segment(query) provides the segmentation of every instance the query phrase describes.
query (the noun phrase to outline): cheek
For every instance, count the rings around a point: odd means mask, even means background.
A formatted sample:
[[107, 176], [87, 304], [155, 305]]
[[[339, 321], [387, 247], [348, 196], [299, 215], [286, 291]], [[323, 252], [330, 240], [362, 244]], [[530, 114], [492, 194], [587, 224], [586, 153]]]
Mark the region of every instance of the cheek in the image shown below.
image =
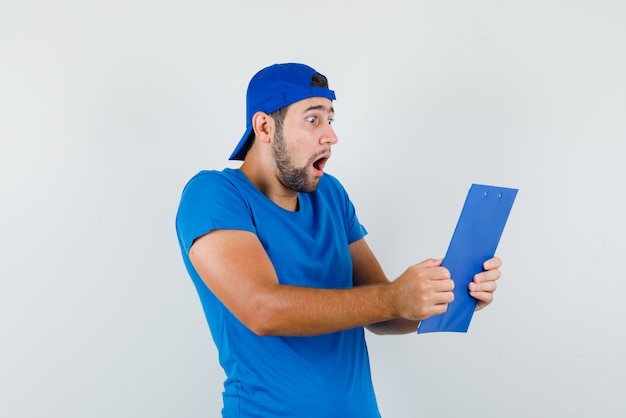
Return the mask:
[[302, 161], [308, 161], [317, 149], [317, 142], [312, 134], [303, 130], [283, 130], [283, 139], [285, 143], [285, 148], [293, 160]]

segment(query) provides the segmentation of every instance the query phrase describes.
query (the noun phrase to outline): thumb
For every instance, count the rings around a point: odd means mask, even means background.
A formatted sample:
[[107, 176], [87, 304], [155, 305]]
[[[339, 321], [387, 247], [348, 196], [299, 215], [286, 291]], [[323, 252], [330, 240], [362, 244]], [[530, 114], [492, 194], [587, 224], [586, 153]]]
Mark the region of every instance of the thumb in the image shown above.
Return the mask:
[[443, 258], [437, 259], [430, 258], [425, 260], [420, 263], [423, 267], [437, 267], [441, 266], [443, 262]]

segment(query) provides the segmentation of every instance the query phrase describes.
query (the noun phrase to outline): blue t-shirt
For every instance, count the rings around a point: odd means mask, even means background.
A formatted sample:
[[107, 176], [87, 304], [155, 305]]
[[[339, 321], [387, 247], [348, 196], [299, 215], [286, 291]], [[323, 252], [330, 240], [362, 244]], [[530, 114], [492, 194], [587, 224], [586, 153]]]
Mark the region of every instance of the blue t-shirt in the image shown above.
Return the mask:
[[352, 288], [352, 264], [348, 245], [364, 236], [367, 232], [357, 219], [354, 208], [341, 184], [327, 173], [322, 177], [315, 193], [299, 193], [299, 211], [293, 212], [281, 208], [256, 189], [240, 170], [226, 169], [222, 171], [203, 171], [192, 178], [184, 189], [177, 214], [176, 229], [185, 264], [198, 292], [212, 335], [219, 352], [219, 361], [227, 376], [224, 386], [222, 413], [224, 417], [343, 417], [380, 417], [372, 384], [368, 354], [363, 327], [312, 337], [259, 337], [246, 328], [209, 290], [190, 263], [188, 252], [195, 239], [215, 229], [232, 229], [249, 231], [256, 234], [272, 262], [280, 283], [319, 288]]

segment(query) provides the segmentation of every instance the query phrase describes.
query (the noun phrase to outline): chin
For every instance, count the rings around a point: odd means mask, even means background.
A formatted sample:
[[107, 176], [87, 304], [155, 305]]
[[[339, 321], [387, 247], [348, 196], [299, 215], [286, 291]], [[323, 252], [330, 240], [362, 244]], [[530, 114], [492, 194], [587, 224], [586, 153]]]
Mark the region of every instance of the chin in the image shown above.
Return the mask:
[[303, 186], [301, 192], [307, 193], [311, 193], [316, 191], [318, 187], [320, 178], [319, 177], [315, 177], [315, 178], [309, 181], [305, 184]]

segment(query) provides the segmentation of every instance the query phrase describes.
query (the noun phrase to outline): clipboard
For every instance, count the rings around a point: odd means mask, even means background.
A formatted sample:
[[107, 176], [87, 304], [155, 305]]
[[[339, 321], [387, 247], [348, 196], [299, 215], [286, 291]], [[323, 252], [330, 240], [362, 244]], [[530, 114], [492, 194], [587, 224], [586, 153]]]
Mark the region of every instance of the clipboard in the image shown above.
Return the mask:
[[471, 185], [442, 265], [448, 269], [455, 283], [454, 296], [454, 301], [449, 304], [446, 312], [423, 320], [418, 327], [418, 334], [434, 332], [467, 332], [477, 303], [476, 299], [469, 295], [468, 286], [475, 274], [483, 271], [483, 263], [494, 256], [503, 231], [514, 202], [518, 189], [476, 184]]

